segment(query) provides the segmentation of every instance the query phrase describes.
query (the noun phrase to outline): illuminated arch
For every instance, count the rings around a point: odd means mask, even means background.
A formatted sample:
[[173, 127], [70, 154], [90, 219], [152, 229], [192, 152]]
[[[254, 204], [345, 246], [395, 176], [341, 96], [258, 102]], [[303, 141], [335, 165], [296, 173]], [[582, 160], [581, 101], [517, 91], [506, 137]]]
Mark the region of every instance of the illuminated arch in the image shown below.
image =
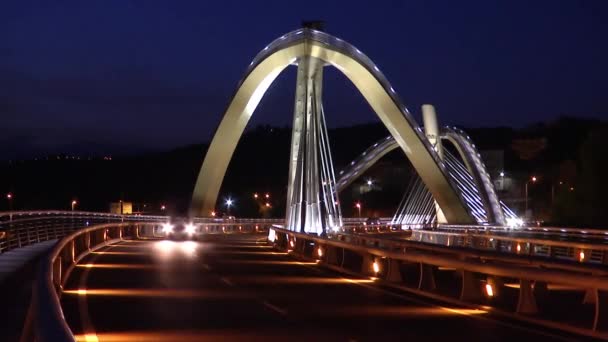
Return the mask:
[[268, 88], [280, 73], [289, 65], [297, 62], [299, 58], [306, 56], [316, 57], [339, 70], [355, 85], [405, 153], [438, 203], [450, 223], [475, 223], [461, 196], [450, 181], [444, 166], [424, 135], [421, 129], [398, 98], [394, 90], [375, 64], [366, 56], [353, 46], [340, 39], [319, 31], [304, 28], [289, 33], [277, 39], [256, 56], [247, 71], [228, 107], [209, 147], [195, 186], [191, 207], [191, 215], [207, 216], [214, 209], [221, 184], [237, 143], [257, 105]]
[[[502, 225], [506, 224], [506, 220], [502, 205], [496, 193], [494, 186], [482, 160], [475, 146], [467, 135], [461, 130], [447, 126], [442, 128], [441, 133], [441, 139], [449, 141], [456, 148], [466, 167], [475, 181], [480, 192], [482, 200], [488, 216], [488, 222], [494, 223]], [[347, 187], [385, 155], [399, 147], [397, 143], [390, 135], [379, 140], [361, 154], [360, 157], [350, 163], [347, 168], [339, 172], [336, 184], [336, 188], [339, 192]]]

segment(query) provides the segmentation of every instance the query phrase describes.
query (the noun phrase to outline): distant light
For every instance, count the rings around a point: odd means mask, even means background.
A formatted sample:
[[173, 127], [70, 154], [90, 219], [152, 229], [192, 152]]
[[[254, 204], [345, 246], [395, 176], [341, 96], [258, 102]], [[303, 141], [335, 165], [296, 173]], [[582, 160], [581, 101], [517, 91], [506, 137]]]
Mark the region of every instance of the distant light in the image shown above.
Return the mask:
[[289, 243], [291, 248], [294, 248], [295, 244], [294, 240], [290, 240]]
[[317, 251], [318, 256], [320, 259], [323, 255], [323, 250], [320, 246]]
[[583, 250], [581, 250], [579, 254], [579, 261], [582, 262], [583, 262], [585, 258], [585, 254]]
[[500, 174], [501, 177], [504, 177], [505, 175], [504, 171], [501, 171]]
[[518, 243], [516, 247], [517, 253], [521, 252], [521, 247], [519, 243]]
[[258, 194], [256, 193], [254, 193], [253, 197], [257, 199], [258, 198]]
[[72, 205], [76, 205], [77, 203], [76, 199], [75, 201], [74, 199], [72, 202]]
[[265, 196], [265, 198], [268, 198], [266, 199], [270, 198], [270, 194], [268, 193], [266, 193]]
[[269, 229], [268, 239], [270, 242], [274, 242], [276, 239], [276, 234], [275, 230], [271, 228], [272, 229]]
[[373, 180], [372, 179], [368, 179], [367, 181], [367, 185], [370, 186], [373, 184]]
[[161, 205], [160, 209], [163, 210], [167, 209], [166, 208], [166, 206], [165, 205]]
[[524, 222], [523, 223], [523, 219], [517, 217], [513, 217], [511, 218], [507, 218], [506, 220], [507, 226], [514, 228], [518, 228], [523, 226]]
[[6, 195], [7, 199], [10, 199], [8, 200], [12, 199], [13, 196], [12, 193], [9, 193]]
[[229, 198], [228, 198], [225, 203], [227, 203], [225, 204], [229, 207], [233, 204], [233, 200]]
[[494, 292], [493, 287], [491, 284], [486, 284], [485, 286], [486, 294], [488, 297], [492, 297], [494, 296]]
[[212, 211], [211, 214], [212, 217], [215, 217], [216, 216], [216, 212], [214, 211]]
[[380, 272], [380, 265], [375, 261], [372, 266], [374, 273], [377, 274]]
[[194, 235], [196, 231], [196, 227], [193, 223], [189, 223], [185, 225], [185, 230], [186, 234], [190, 235]]
[[537, 177], [535, 176], [534, 176], [531, 178], [532, 182], [536, 182], [537, 181]]
[[574, 187], [570, 187], [570, 191], [574, 191]]
[[361, 207], [361, 205], [358, 201], [355, 205], [356, 208], [360, 209]]
[[266, 202], [265, 206], [268, 207], [270, 207], [270, 203]]
[[166, 223], [162, 225], [162, 232], [166, 234], [169, 234], [173, 232], [174, 225], [170, 223]]

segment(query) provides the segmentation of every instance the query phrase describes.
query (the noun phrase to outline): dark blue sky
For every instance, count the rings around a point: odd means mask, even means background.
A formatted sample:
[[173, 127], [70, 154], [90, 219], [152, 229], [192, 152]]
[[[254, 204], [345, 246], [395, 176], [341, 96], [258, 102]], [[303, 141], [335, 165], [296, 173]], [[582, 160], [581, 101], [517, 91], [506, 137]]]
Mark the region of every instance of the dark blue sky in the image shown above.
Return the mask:
[[[377, 63], [406, 104], [418, 116], [421, 103], [435, 103], [442, 122], [468, 126], [523, 125], [567, 115], [608, 118], [608, 1], [541, 0], [529, 1], [377, 1], [201, 1], [55, 0], [43, 1], [11, 0], [0, 3], [0, 159], [67, 150], [136, 150], [166, 148], [208, 140], [250, 60], [269, 42], [300, 25], [302, 19], [325, 19], [327, 31], [354, 44]], [[324, 96], [329, 126], [342, 126], [377, 120], [353, 86], [336, 71], [327, 70]], [[262, 102], [251, 124], [290, 125], [293, 108], [294, 68], [281, 75]]]

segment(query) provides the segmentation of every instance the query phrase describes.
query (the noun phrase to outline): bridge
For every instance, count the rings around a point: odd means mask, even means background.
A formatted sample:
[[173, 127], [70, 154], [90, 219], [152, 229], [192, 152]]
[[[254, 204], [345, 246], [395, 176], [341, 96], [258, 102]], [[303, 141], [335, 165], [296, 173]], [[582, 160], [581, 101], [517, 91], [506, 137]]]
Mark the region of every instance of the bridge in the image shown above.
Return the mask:
[[[540, 339], [575, 340], [585, 337], [608, 339], [608, 230], [557, 227], [529, 227], [499, 199], [473, 141], [455, 127], [440, 127], [433, 106], [423, 106], [423, 126], [416, 122], [378, 67], [356, 47], [324, 32], [312, 24], [281, 36], [262, 50], [250, 64], [231, 101], [206, 154], [193, 193], [186, 242], [168, 239], [174, 228], [170, 217], [53, 211], [0, 213], [0, 257], [51, 240], [53, 249], [41, 260], [21, 338], [25, 341], [196, 341], [210, 339], [255, 340], [402, 340], [406, 338], [487, 340]], [[256, 107], [273, 80], [289, 65], [297, 66], [296, 92], [285, 219], [220, 219], [211, 217], [225, 173], [237, 143]], [[356, 86], [391, 134], [365, 151], [345, 169], [335, 173], [322, 102], [323, 67], [335, 66]], [[399, 148], [417, 172], [393, 217], [369, 224], [362, 219], [342, 217], [339, 193], [388, 152]]]

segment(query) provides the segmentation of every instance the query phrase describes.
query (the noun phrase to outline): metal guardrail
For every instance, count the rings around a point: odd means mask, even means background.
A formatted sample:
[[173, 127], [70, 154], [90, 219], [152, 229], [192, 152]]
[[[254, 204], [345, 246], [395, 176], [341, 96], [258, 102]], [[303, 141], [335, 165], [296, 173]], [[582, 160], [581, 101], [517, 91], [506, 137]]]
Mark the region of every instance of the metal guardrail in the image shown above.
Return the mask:
[[[442, 226], [434, 230], [425, 230], [418, 226], [412, 226], [412, 230], [400, 230], [388, 225], [380, 224], [378, 225], [352, 225], [344, 227], [340, 232], [361, 235], [368, 235], [375, 234], [379, 239], [416, 242], [454, 248], [463, 248], [529, 257], [539, 257], [574, 263], [602, 265], [608, 265], [608, 231], [587, 229], [569, 228], [534, 227], [514, 229], [496, 226]], [[411, 235], [407, 236], [408, 231]]]
[[12, 212], [0, 212], [0, 254], [9, 250], [49, 240], [61, 238], [78, 229], [99, 224], [117, 222], [150, 221], [168, 220], [167, 216], [120, 215], [107, 213], [72, 211], [16, 211]]
[[[293, 251], [306, 257], [316, 259], [328, 266], [368, 276], [376, 277], [387, 282], [403, 285], [408, 281], [416, 293], [463, 304], [492, 304], [491, 297], [503, 292], [505, 282], [514, 282], [517, 289], [515, 315], [536, 323], [555, 328], [595, 337], [608, 338], [608, 277], [596, 274], [598, 269], [586, 264], [566, 265], [549, 262], [536, 262], [511, 256], [505, 256], [469, 250], [460, 250], [405, 241], [398, 241], [352, 234], [337, 234], [326, 237], [321, 237], [289, 231], [275, 225], [269, 235], [269, 240], [282, 250]], [[549, 288], [555, 284], [585, 291], [585, 300], [592, 303], [595, 307], [593, 318], [586, 326], [564, 325], [543, 318], [544, 312], [537, 305], [537, 298], [549, 292]], [[440, 268], [457, 272], [460, 276], [455, 286], [460, 286], [459, 294], [455, 296], [438, 290], [436, 274]], [[406, 279], [412, 275], [411, 266], [415, 267], [415, 280]], [[409, 267], [409, 273], [403, 271]], [[551, 292], [559, 296], [559, 292]]]
[[[168, 221], [170, 216], [140, 215], [125, 215], [95, 212], [75, 211], [13, 211], [11, 212], [0, 212], [0, 254], [9, 250], [49, 240], [61, 238], [78, 229], [105, 223], [153, 221]], [[241, 218], [233, 219], [211, 218], [193, 218], [194, 223], [212, 223], [216, 224], [223, 223], [235, 224], [239, 223], [278, 224], [282, 223], [283, 219], [253, 219]]]

